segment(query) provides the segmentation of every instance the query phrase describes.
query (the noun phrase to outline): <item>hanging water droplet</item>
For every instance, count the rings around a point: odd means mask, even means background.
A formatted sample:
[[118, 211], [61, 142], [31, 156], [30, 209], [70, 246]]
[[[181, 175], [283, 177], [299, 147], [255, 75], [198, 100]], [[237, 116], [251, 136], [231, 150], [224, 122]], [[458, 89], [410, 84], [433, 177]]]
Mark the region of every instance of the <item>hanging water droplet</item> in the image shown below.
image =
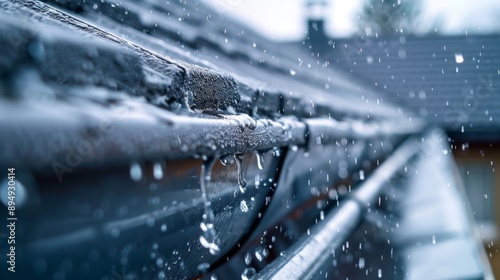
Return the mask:
[[210, 175], [214, 160], [213, 158], [207, 158], [202, 165], [200, 179], [200, 186], [204, 208], [203, 220], [200, 224], [200, 228], [202, 229], [202, 234], [199, 239], [200, 243], [203, 247], [207, 248], [212, 255], [218, 254], [220, 250], [218, 244], [217, 246], [218, 241], [217, 234], [214, 228], [214, 216], [210, 200], [209, 200], [207, 187], [208, 183], [211, 179]]
[[277, 157], [281, 156], [281, 152], [280, 148], [276, 147], [274, 147], [272, 152], [273, 156]]
[[130, 167], [130, 176], [132, 180], [136, 181], [140, 181], [142, 177], [142, 168], [140, 164], [136, 162], [137, 163], [132, 163]]
[[241, 211], [246, 213], [247, 212], [249, 211], [249, 208], [245, 200], [241, 200], [243, 201], [240, 201], [240, 207]]
[[163, 178], [163, 163], [161, 162], [155, 162], [153, 166], [153, 174], [155, 179], [160, 180]]
[[252, 254], [251, 256], [250, 252], [247, 252], [245, 255], [244, 260], [246, 265], [250, 265], [250, 264], [252, 260]]
[[244, 174], [242, 165], [243, 155], [239, 155], [235, 154], [234, 157], [235, 160], [237, 164], [238, 180], [240, 190], [243, 194], [245, 191], [246, 184], [246, 179], [244, 178]]
[[244, 280], [248, 280], [253, 277], [256, 273], [256, 270], [253, 268], [245, 268], [241, 275], [241, 279]]
[[262, 251], [262, 255], [265, 257], [268, 257], [269, 256], [269, 252], [268, 249], [264, 248]]
[[220, 156], [220, 160], [221, 164], [225, 166], [229, 166], [233, 164], [234, 162], [234, 155], [230, 154], [226, 154], [228, 155], [224, 155]]
[[263, 170], [264, 166], [264, 162], [263, 160], [264, 154], [260, 152], [256, 151], [255, 153], [257, 160], [257, 165], [260, 170]]
[[260, 263], [263, 259], [263, 254], [262, 249], [261, 247], [257, 247], [255, 251], [255, 256], [256, 258]]

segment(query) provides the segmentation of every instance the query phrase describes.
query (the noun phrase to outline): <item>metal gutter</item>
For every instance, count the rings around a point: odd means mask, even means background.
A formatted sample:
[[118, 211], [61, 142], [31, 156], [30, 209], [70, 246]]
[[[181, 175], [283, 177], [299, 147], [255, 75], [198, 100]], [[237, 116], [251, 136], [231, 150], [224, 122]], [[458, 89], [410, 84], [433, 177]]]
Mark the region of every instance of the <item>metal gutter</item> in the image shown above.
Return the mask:
[[275, 120], [267, 119], [256, 120], [245, 114], [233, 115], [220, 115], [193, 113], [181, 115], [175, 114], [146, 103], [128, 101], [127, 104], [113, 108], [103, 108], [93, 104], [77, 105], [54, 103], [48, 110], [46, 104], [31, 102], [0, 102], [0, 111], [10, 119], [0, 120], [0, 135], [10, 135], [0, 142], [0, 152], [3, 156], [0, 166], [6, 163], [13, 165], [41, 169], [46, 168], [55, 162], [72, 166], [71, 157], [79, 157], [78, 164], [140, 159], [168, 159], [191, 158], [196, 155], [205, 156], [250, 152], [294, 145], [305, 146], [312, 142], [326, 144], [345, 137], [355, 139], [368, 139], [380, 136], [408, 135], [422, 130], [421, 122], [406, 123], [406, 129], [402, 129], [392, 121], [367, 123], [360, 121], [338, 121], [331, 119], [313, 119], [301, 120], [291, 117], [279, 118]]

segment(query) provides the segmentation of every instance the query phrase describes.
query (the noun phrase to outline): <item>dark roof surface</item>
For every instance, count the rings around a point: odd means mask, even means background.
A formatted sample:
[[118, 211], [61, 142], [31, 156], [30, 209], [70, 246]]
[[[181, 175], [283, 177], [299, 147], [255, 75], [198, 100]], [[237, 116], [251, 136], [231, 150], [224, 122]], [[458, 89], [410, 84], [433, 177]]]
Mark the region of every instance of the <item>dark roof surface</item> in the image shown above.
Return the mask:
[[[260, 110], [276, 113], [280, 110], [302, 117], [327, 115], [335, 111], [339, 117], [362, 115], [368, 119], [376, 115], [383, 117], [401, 116], [394, 106], [376, 103], [377, 96], [372, 89], [360, 86], [340, 72], [322, 64], [298, 46], [290, 46], [285, 51], [279, 46], [235, 22], [224, 18], [223, 13], [195, 1], [162, 1], [144, 0], [140, 1], [62, 0], [45, 0], [45, 2], [79, 17], [83, 22], [78, 26], [73, 26], [72, 33], [81, 36], [83, 30], [86, 36], [90, 34], [119, 43], [126, 48], [141, 52], [141, 57], [136, 60], [136, 64], [143, 64], [146, 79], [145, 83], [153, 81], [156, 87], [148, 94], [157, 100], [166, 95], [175, 95], [172, 100], [182, 98], [181, 94], [175, 94], [176, 88], [184, 88], [179, 83], [184, 67], [169, 67], [190, 64], [216, 71], [210, 73], [216, 75], [225, 75], [234, 78], [232, 86], [227, 86], [227, 79], [220, 79], [225, 85], [219, 88], [229, 89], [226, 96], [233, 94], [237, 102], [224, 102], [224, 106], [231, 107], [237, 111], [247, 113], [258, 106]], [[207, 91], [203, 92], [204, 86], [193, 85], [194, 100], [206, 99]], [[208, 72], [198, 68], [190, 70], [192, 80], [198, 80]], [[53, 25], [61, 25], [53, 20], [42, 19], [42, 23]], [[36, 1], [28, 1], [26, 5], [42, 8]], [[10, 13], [15, 16], [20, 13], [15, 7]], [[64, 21], [64, 16], [49, 14], [53, 19], [58, 17]], [[216, 95], [209, 103], [217, 99], [226, 99]], [[222, 90], [214, 89], [210, 92], [222, 93]], [[170, 62], [165, 65], [164, 60], [171, 58]], [[147, 50], [147, 55], [142, 55], [142, 50]], [[97, 31], [94, 27], [108, 32]]]
[[384, 38], [372, 38], [337, 40], [324, 53], [331, 63], [343, 69], [364, 82], [379, 89], [380, 92], [385, 93], [385, 99], [412, 110], [421, 116], [444, 127], [450, 132], [467, 133], [486, 132], [490, 134], [500, 130], [500, 35], [472, 35], [448, 37], [437, 36], [421, 37], [407, 36]]

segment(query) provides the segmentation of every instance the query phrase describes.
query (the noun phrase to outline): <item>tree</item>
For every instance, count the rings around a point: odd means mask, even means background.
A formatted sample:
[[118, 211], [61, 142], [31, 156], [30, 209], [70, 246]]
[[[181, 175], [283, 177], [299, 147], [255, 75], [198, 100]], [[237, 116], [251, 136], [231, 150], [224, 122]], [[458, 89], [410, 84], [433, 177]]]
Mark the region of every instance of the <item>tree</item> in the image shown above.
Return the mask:
[[359, 28], [362, 33], [369, 36], [377, 34], [378, 35], [389, 35], [401, 33], [413, 33], [416, 19], [420, 11], [418, 1], [404, 0], [365, 0], [363, 11], [359, 18]]

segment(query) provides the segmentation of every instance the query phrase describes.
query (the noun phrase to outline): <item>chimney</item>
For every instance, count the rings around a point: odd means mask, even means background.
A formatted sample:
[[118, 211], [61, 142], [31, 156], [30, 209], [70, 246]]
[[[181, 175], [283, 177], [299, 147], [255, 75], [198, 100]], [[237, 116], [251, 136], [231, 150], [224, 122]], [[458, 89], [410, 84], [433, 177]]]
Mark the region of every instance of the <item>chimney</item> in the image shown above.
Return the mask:
[[328, 4], [328, 0], [307, 0], [307, 13], [308, 17], [307, 22], [307, 30], [308, 40], [313, 44], [318, 44], [322, 41], [326, 41], [326, 36], [325, 32], [324, 27], [325, 18]]

